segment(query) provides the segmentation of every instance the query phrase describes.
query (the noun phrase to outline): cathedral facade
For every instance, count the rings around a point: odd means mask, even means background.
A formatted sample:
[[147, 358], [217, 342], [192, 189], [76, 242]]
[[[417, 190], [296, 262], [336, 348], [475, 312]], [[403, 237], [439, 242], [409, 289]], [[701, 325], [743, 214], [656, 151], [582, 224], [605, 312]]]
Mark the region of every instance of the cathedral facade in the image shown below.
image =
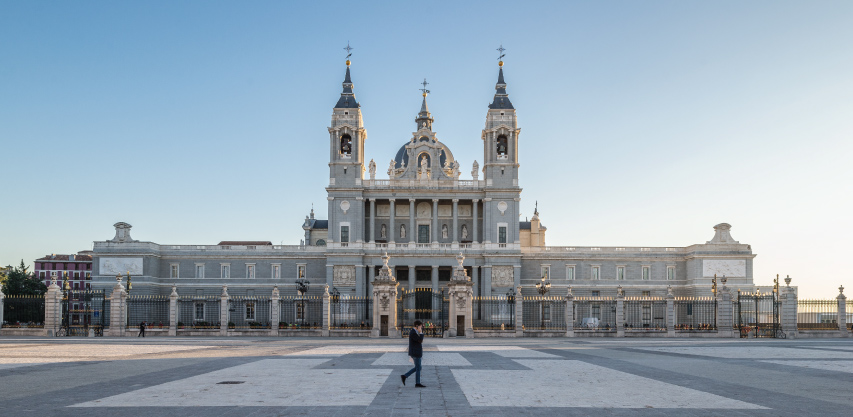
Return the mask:
[[[328, 220], [316, 219], [312, 210], [303, 223], [304, 241], [297, 245], [274, 245], [267, 241], [224, 241], [214, 245], [168, 245], [131, 239], [129, 223], [115, 223], [115, 238], [93, 243], [93, 288], [110, 289], [117, 275], [131, 275], [134, 294], [170, 294], [173, 284], [182, 295], [218, 294], [224, 284], [232, 295], [268, 295], [275, 286], [284, 294], [296, 292], [296, 280], [308, 280], [308, 293], [321, 293], [325, 284], [345, 295], [364, 296], [371, 294], [371, 283], [383, 264], [381, 256], [387, 253], [397, 281], [401, 287], [442, 289], [450, 279], [457, 255], [461, 253], [476, 296], [502, 296], [520, 286], [524, 295], [535, 293], [535, 284], [544, 280], [552, 284], [552, 295], [564, 295], [570, 285], [577, 296], [615, 296], [620, 286], [627, 295], [665, 295], [671, 289], [675, 295], [710, 296], [713, 276], [726, 277], [730, 288], [753, 289], [751, 245], [738, 243], [730, 236], [730, 224], [716, 224], [712, 240], [688, 246], [656, 247], [622, 247], [546, 246], [546, 232], [537, 210], [529, 221], [520, 221], [519, 147], [520, 133], [516, 111], [508, 93], [501, 61], [493, 99], [486, 112], [481, 139], [483, 147], [482, 165], [474, 160], [470, 173], [456, 160], [448, 146], [439, 140], [427, 102], [425, 89], [414, 132], [387, 164], [364, 161], [367, 133], [347, 62], [341, 94], [332, 111], [329, 140]], [[387, 172], [387, 178], [377, 178], [377, 169]]]

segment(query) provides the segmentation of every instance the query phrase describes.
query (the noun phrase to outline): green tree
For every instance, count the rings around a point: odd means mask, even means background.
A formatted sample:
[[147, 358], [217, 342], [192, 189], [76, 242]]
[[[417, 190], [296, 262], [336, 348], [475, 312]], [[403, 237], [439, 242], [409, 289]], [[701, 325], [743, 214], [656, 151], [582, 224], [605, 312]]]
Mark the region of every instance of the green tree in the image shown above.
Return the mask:
[[10, 271], [7, 271], [7, 275], [1, 278], [2, 288], [5, 295], [43, 295], [47, 290], [47, 286], [36, 277], [29, 274], [28, 269], [23, 260], [21, 260], [20, 266], [14, 268]]

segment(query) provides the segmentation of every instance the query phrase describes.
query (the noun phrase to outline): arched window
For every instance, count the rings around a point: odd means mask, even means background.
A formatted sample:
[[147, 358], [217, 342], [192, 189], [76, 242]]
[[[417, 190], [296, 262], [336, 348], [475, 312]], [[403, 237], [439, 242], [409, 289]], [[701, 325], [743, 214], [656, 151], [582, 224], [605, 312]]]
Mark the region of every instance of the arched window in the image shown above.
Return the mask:
[[497, 139], [496, 146], [497, 154], [503, 156], [503, 155], [507, 155], [508, 145], [508, 141], [506, 136], [504, 135], [500, 135]]
[[340, 150], [341, 154], [348, 155], [352, 154], [352, 137], [348, 134], [343, 134], [340, 139]]
[[316, 241], [316, 246], [326, 246], [326, 241], [322, 239], [320, 239]]

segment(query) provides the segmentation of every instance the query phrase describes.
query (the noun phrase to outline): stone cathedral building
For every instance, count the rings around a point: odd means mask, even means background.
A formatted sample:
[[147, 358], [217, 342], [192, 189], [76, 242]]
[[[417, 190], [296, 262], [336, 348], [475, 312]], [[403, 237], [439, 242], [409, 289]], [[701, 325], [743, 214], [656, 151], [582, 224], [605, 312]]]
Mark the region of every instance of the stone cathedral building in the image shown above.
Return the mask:
[[457, 255], [461, 253], [476, 296], [504, 295], [521, 285], [525, 294], [535, 293], [535, 284], [544, 278], [552, 283], [552, 295], [565, 295], [567, 285], [579, 296], [614, 296], [620, 285], [627, 295], [665, 295], [669, 286], [676, 295], [711, 295], [711, 277], [725, 275], [731, 288], [753, 288], [751, 246], [733, 240], [728, 223], [716, 224], [712, 240], [687, 246], [655, 247], [619, 247], [546, 246], [546, 232], [537, 209], [530, 221], [520, 221], [519, 210], [522, 189], [519, 181], [521, 132], [516, 109], [509, 97], [501, 61], [493, 100], [485, 112], [485, 122], [480, 139], [483, 147], [482, 164], [467, 162], [465, 169], [435, 131], [425, 89], [413, 132], [397, 150], [388, 149], [388, 165], [365, 160], [367, 133], [348, 62], [340, 96], [333, 106], [328, 141], [329, 151], [328, 220], [316, 219], [312, 210], [303, 222], [304, 242], [296, 245], [274, 245], [267, 241], [224, 241], [217, 244], [169, 245], [131, 239], [129, 223], [117, 223], [115, 238], [93, 243], [93, 287], [111, 289], [117, 274], [131, 274], [134, 294], [169, 294], [174, 283], [181, 294], [218, 294], [224, 283], [233, 295], [268, 295], [275, 285], [284, 294], [296, 292], [295, 280], [303, 278], [310, 282], [309, 293], [321, 293], [325, 283], [343, 295], [364, 296], [370, 294], [371, 284], [382, 263], [381, 255], [387, 253], [400, 287], [441, 289], [450, 279]]

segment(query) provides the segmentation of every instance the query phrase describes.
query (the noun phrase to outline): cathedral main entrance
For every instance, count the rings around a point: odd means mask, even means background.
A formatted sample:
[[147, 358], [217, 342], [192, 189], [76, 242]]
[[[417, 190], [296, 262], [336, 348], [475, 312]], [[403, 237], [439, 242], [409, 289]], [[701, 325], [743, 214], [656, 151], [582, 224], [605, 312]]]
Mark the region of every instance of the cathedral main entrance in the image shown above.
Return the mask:
[[399, 293], [398, 304], [398, 316], [402, 337], [407, 337], [416, 320], [424, 323], [424, 332], [426, 337], [442, 337], [448, 326], [448, 316], [449, 302], [444, 291], [433, 292], [431, 288], [417, 288], [412, 291], [402, 290]]
[[430, 242], [430, 234], [429, 225], [418, 225], [418, 243], [425, 244], [431, 243]]

